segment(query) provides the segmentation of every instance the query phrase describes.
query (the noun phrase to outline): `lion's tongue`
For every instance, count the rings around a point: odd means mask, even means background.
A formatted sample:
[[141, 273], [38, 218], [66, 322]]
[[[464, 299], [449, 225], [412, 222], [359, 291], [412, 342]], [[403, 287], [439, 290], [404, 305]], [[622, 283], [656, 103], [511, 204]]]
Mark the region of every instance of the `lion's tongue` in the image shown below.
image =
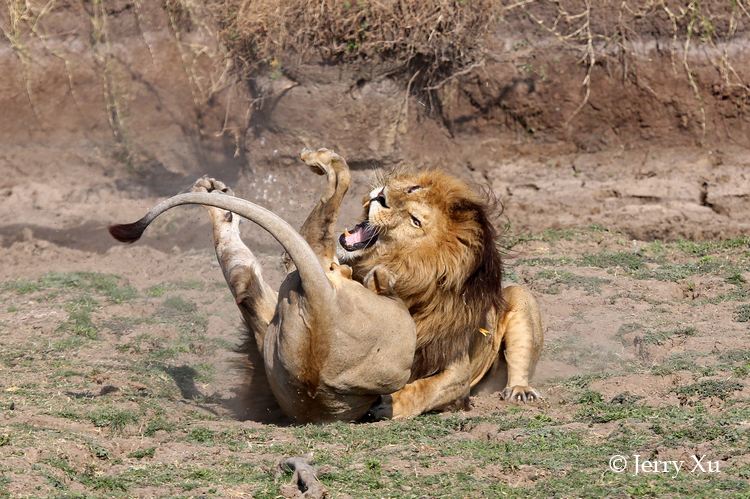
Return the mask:
[[347, 245], [353, 246], [365, 240], [366, 234], [365, 224], [359, 224], [353, 228], [351, 232], [347, 231], [344, 235], [345, 240]]

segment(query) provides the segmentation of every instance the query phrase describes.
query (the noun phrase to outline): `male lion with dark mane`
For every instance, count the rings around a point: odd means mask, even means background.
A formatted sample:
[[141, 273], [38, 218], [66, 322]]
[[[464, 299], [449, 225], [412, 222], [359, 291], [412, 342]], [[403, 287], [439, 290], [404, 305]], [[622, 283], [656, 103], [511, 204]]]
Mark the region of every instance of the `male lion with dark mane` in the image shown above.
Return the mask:
[[404, 301], [417, 326], [417, 347], [409, 384], [386, 398], [371, 411], [377, 417], [409, 417], [465, 401], [471, 392], [500, 391], [503, 399], [524, 402], [538, 400], [540, 395], [529, 383], [543, 345], [542, 323], [537, 303], [527, 290], [519, 286], [502, 287], [502, 266], [496, 231], [490, 220], [491, 203], [475, 193], [462, 181], [439, 171], [426, 171], [415, 174], [392, 174], [365, 199], [364, 220], [340, 236], [338, 254], [340, 262], [352, 266], [356, 280], [367, 281], [374, 272], [383, 269], [394, 277], [393, 292]]

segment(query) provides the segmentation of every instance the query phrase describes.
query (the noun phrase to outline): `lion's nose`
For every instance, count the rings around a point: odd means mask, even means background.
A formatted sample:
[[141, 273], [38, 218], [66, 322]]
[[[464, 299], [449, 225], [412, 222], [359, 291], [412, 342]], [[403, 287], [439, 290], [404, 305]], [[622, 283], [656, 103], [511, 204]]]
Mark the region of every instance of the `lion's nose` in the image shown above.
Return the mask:
[[385, 196], [385, 188], [383, 188], [377, 195], [373, 200], [379, 202], [383, 208], [388, 208], [387, 202]]

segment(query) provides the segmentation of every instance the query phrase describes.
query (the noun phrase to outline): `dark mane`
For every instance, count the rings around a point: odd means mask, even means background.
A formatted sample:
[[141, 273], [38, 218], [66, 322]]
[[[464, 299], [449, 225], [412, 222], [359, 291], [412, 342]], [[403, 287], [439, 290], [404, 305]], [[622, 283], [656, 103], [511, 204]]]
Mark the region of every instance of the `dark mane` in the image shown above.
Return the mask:
[[492, 222], [493, 214], [498, 211], [496, 199], [491, 193], [487, 193], [484, 200], [476, 200], [464, 199], [454, 205], [453, 210], [463, 212], [472, 218], [481, 230], [480, 239], [480, 246], [477, 250], [475, 267], [464, 283], [462, 293], [470, 307], [475, 310], [503, 309], [504, 305], [502, 298], [502, 284], [503, 268], [501, 254], [497, 242], [498, 237], [496, 228]]

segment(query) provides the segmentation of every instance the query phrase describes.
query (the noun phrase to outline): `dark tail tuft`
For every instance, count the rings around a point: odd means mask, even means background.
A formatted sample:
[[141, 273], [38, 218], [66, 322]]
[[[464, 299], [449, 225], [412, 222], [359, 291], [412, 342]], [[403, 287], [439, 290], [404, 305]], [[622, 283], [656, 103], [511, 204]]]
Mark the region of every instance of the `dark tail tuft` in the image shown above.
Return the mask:
[[142, 219], [138, 221], [128, 224], [118, 224], [109, 226], [109, 233], [116, 239], [121, 242], [128, 243], [132, 243], [138, 240], [145, 230], [148, 224], [144, 223]]

